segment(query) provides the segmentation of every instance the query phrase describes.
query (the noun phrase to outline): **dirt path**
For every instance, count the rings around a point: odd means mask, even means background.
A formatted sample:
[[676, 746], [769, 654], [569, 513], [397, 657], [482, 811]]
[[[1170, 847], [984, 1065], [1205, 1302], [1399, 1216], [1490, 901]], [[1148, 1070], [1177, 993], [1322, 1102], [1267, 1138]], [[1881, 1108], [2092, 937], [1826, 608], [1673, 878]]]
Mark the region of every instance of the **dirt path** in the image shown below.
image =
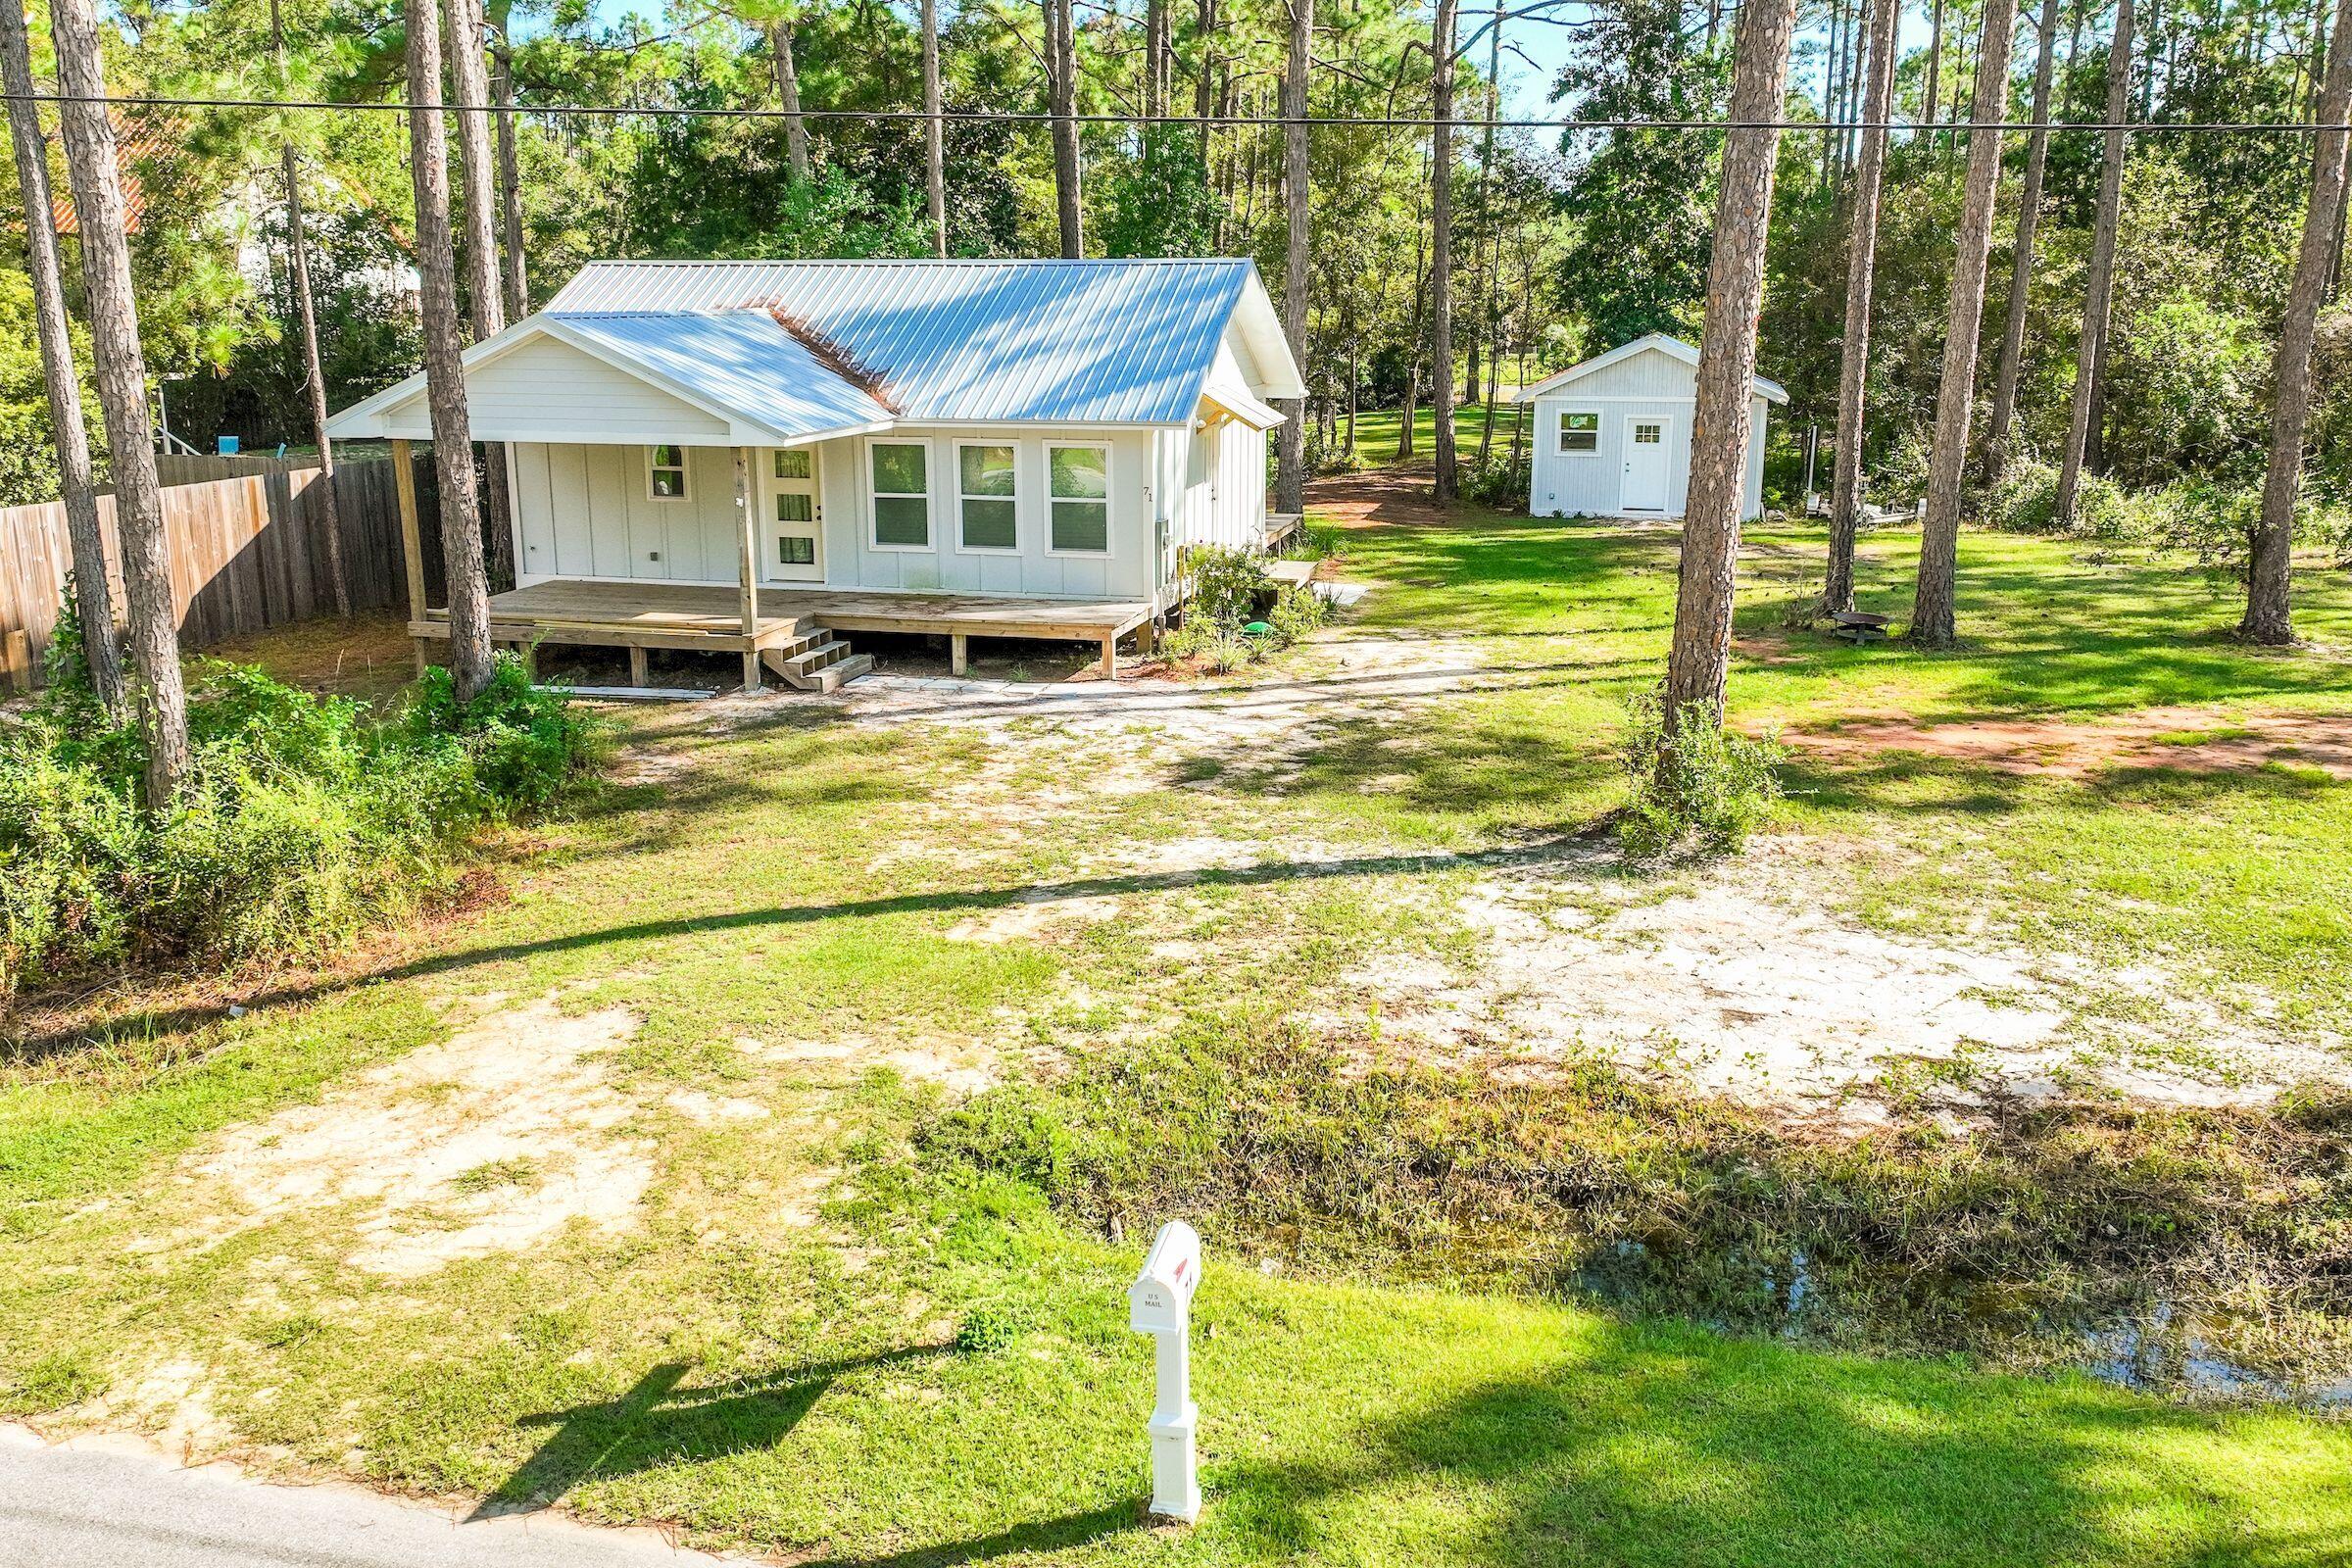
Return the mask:
[[2318, 768], [2337, 778], [2352, 778], [2352, 712], [2250, 711], [2177, 706], [2080, 720], [2062, 715], [1923, 725], [1904, 719], [1873, 720], [1786, 734], [1786, 741], [1807, 754], [1847, 765], [1875, 762], [1890, 753], [1907, 753], [1982, 765], [2013, 774], [2078, 778], [2114, 767], [2164, 767], [2209, 771], [2253, 768], [2276, 762]]

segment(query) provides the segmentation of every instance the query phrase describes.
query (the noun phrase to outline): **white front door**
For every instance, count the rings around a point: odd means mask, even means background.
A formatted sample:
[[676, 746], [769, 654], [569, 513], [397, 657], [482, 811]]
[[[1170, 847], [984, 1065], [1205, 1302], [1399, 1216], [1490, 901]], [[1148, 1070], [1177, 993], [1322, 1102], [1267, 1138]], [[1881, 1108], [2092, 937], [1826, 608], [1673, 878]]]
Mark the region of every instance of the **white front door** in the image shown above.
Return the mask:
[[1669, 495], [1671, 418], [1662, 416], [1639, 415], [1627, 416], [1624, 449], [1620, 509], [1627, 514], [1665, 512]]
[[761, 502], [763, 522], [763, 580], [772, 582], [820, 581], [824, 580], [820, 475], [817, 452], [812, 448], [767, 450], [761, 465]]

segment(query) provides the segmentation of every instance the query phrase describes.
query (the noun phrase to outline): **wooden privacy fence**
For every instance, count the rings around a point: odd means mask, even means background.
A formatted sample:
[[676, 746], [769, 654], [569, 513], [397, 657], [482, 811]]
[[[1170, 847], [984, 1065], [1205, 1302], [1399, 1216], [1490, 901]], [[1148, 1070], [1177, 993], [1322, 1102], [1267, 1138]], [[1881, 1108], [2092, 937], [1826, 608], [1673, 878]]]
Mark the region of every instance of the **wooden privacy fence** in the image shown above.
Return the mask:
[[[250, 460], [270, 467], [238, 476], [172, 485], [161, 494], [182, 649], [193, 650], [334, 610], [323, 538], [320, 468], [277, 466], [272, 460]], [[11, 684], [23, 690], [35, 679], [51, 638], [71, 558], [63, 502], [0, 510], [0, 657]], [[354, 610], [405, 609], [408, 601], [392, 466], [389, 459], [337, 465], [334, 484], [346, 584]], [[436, 496], [426, 453], [417, 487], [429, 576], [439, 557]], [[98, 505], [118, 615], [124, 602], [113, 496], [101, 496]]]

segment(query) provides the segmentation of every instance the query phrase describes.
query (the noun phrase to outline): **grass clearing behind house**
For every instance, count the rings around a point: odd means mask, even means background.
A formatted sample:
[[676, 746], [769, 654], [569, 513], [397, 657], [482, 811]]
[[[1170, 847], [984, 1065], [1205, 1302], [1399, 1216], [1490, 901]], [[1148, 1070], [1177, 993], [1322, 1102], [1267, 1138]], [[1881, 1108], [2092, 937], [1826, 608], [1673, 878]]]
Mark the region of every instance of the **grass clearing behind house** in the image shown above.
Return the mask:
[[[1336, 706], [1299, 732], [876, 721], [805, 701], [628, 713], [614, 780], [496, 861], [508, 897], [315, 972], [255, 979], [242, 1018], [124, 1010], [112, 1042], [50, 1039], [0, 1067], [0, 1407], [60, 1425], [131, 1425], [404, 1490], [541, 1501], [828, 1562], [2123, 1563], [2329, 1562], [2352, 1531], [2352, 1430], [2282, 1407], [2184, 1408], [2066, 1374], [2004, 1375], [2071, 1293], [2125, 1281], [2270, 1313], [2271, 1352], [2321, 1354], [2343, 1318], [2324, 1259], [2341, 1254], [2346, 1180], [2338, 1113], [2082, 1111], [1997, 1129], [1823, 1144], [1600, 1068], [1504, 1088], [1425, 1059], [1358, 978], [1367, 965], [1482, 961], [1458, 910], [1494, 866], [1569, 848], [1615, 804], [1621, 705], [1661, 667], [1672, 598], [1672, 533], [1464, 514], [1448, 525], [1350, 529], [1342, 572], [1381, 586], [1342, 627], [1207, 704], [1241, 721], [1297, 680], [1350, 690], [1339, 641], [1379, 636], [1470, 683], [1434, 698]], [[2164, 966], [2226, 1006], [2337, 1027], [2352, 957], [2345, 783], [2276, 768], [2025, 777], [1925, 755], [1795, 764], [1782, 833], [1817, 850], [1808, 896], [1862, 923]], [[2162, 559], [2096, 562], [2059, 541], [1964, 538], [1962, 653], [1849, 647], [1783, 628], [1814, 566], [1816, 532], [1755, 535], [1733, 688], [1735, 721], [1761, 727], [2198, 706], [2236, 713], [2352, 708], [2352, 590], [2320, 572], [2301, 585], [2310, 651], [2272, 657], [2227, 644], [2228, 597]], [[1195, 1348], [1209, 1510], [1192, 1533], [1139, 1527], [1150, 1345], [1125, 1331], [1122, 1293], [1152, 1222], [1182, 1208], [1210, 1243]], [[1873, 1267], [1890, 1298], [1948, 1264], [2011, 1316], [1791, 1314], [1790, 1244], [1827, 1238], [1813, 1287]], [[575, 1151], [644, 1177], [618, 1224], [586, 1209], [527, 1247], [465, 1250], [474, 1227], [557, 1190]], [[270, 1149], [345, 1120], [399, 1136], [321, 1165], [322, 1200], [259, 1207]], [[431, 1054], [463, 1037], [514, 1054], [593, 1019], [611, 1042], [510, 1085]], [[1863, 598], [1900, 606], [1912, 536], [1866, 537]], [[1706, 868], [1668, 870], [1653, 893], [1604, 865], [1562, 881], [1562, 898], [1661, 897]], [[355, 1262], [386, 1233], [450, 1260], [405, 1275]], [[352, 1177], [397, 1169], [423, 1197], [392, 1205]]]

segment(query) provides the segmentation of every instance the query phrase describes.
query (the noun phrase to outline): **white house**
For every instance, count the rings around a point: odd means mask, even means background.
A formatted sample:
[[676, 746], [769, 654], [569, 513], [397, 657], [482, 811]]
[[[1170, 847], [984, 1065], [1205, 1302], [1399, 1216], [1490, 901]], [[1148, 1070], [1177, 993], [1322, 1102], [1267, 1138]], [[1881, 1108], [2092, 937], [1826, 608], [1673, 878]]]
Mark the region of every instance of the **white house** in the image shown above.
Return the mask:
[[[1653, 332], [1519, 391], [1512, 401], [1533, 405], [1534, 441], [1530, 492], [1531, 511], [1538, 515], [1678, 517], [1683, 514], [1690, 463], [1690, 430], [1698, 354], [1695, 347], [1668, 335]], [[1762, 511], [1763, 455], [1768, 406], [1788, 403], [1788, 393], [1779, 384], [1758, 375], [1753, 381], [1752, 431], [1746, 459], [1742, 515], [1756, 517]]]
[[[845, 644], [813, 634], [889, 628], [949, 632], [960, 661], [966, 635], [1073, 635], [1104, 642], [1149, 624], [1174, 601], [1182, 546], [1263, 540], [1269, 401], [1304, 393], [1264, 283], [1248, 260], [657, 262], [590, 264], [538, 312], [464, 355], [471, 436], [506, 448], [519, 586], [492, 604], [500, 638], [740, 649], [752, 682], [760, 663], [791, 680]], [[330, 435], [415, 441], [432, 434], [421, 374], [334, 416]], [[420, 639], [447, 635], [444, 614], [418, 604], [412, 618]]]

